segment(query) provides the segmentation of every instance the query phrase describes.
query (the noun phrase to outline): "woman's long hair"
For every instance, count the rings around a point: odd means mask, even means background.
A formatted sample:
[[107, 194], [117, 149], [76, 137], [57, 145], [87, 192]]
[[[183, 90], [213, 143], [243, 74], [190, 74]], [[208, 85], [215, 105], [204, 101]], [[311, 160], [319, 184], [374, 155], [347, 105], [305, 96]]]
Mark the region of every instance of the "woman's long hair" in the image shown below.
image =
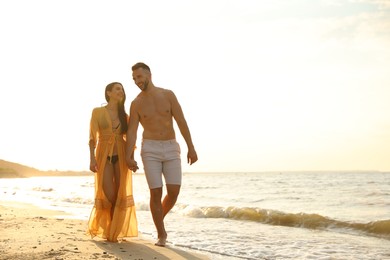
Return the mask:
[[126, 100], [126, 94], [122, 84], [118, 82], [113, 82], [109, 84], [108, 84], [105, 89], [105, 98], [108, 103], [109, 101], [109, 97], [107, 93], [108, 91], [112, 91], [112, 88], [117, 84], [121, 85], [124, 95], [123, 99], [119, 102], [118, 103], [118, 117], [120, 121], [121, 125], [121, 133], [124, 134], [126, 133], [128, 128], [127, 119], [127, 112], [126, 114], [124, 105]]

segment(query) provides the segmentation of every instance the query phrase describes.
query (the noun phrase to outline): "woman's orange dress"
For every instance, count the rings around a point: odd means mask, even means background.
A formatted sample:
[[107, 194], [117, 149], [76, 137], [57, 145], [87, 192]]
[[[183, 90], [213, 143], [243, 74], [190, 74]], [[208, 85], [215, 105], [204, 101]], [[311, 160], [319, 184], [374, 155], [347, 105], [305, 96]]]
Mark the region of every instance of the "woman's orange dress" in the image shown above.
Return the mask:
[[[116, 241], [125, 237], [131, 237], [138, 236], [138, 229], [135, 206], [133, 197], [132, 180], [132, 172], [128, 169], [125, 156], [126, 146], [125, 135], [120, 134], [120, 127], [113, 129], [109, 113], [104, 106], [93, 109], [90, 125], [90, 141], [97, 145], [95, 154], [98, 166], [98, 170], [95, 174], [95, 202], [90, 217], [88, 225], [88, 233], [93, 237], [97, 236], [110, 241]], [[119, 158], [118, 162], [120, 167], [120, 182], [116, 205], [112, 205], [105, 195], [103, 189], [103, 171], [107, 162], [107, 156], [112, 156], [115, 143], [117, 148], [117, 153]], [[111, 207], [115, 207], [113, 214], [113, 218], [111, 220]]]

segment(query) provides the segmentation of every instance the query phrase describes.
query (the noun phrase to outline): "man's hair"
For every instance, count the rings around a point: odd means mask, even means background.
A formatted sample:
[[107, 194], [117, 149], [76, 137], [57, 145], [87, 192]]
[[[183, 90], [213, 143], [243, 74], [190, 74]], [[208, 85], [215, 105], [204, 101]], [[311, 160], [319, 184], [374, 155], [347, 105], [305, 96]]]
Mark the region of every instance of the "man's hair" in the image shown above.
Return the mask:
[[149, 67], [149, 66], [144, 63], [140, 62], [136, 63], [136, 64], [132, 66], [132, 71], [134, 71], [140, 68], [142, 68], [146, 70], [151, 73], [151, 71]]

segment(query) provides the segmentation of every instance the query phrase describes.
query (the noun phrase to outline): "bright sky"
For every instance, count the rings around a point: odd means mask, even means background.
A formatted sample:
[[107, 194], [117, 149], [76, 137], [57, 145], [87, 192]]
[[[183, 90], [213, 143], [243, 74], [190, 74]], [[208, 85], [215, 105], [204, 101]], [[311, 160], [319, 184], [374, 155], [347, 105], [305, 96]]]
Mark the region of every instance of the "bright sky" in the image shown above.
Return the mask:
[[[390, 2], [386, 0], [286, 0], [271, 1], [257, 0], [230, 1], [226, 0], [106, 1], [41, 1], [0, 1], [0, 60], [1, 116], [0, 159], [20, 163], [43, 170], [88, 170], [89, 164], [88, 138], [91, 110], [104, 103], [104, 88], [109, 82], [118, 81], [123, 83], [127, 96], [126, 109], [139, 90], [132, 81], [131, 66], [138, 61], [146, 62], [151, 68], [154, 85], [173, 90], [181, 103], [200, 160], [190, 167], [185, 164], [187, 148], [178, 130], [177, 138], [182, 147], [183, 167], [184, 172], [219, 171], [350, 170], [390, 170]], [[142, 165], [138, 149], [136, 158]]]

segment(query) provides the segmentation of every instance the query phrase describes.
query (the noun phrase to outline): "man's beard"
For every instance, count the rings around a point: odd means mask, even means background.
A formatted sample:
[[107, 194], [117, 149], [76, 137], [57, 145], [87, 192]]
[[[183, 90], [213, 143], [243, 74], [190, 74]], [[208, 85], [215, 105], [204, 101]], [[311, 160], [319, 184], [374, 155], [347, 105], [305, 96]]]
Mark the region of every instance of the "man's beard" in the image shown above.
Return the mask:
[[143, 85], [142, 91], [146, 91], [149, 83], [149, 81], [150, 80], [146, 79]]

